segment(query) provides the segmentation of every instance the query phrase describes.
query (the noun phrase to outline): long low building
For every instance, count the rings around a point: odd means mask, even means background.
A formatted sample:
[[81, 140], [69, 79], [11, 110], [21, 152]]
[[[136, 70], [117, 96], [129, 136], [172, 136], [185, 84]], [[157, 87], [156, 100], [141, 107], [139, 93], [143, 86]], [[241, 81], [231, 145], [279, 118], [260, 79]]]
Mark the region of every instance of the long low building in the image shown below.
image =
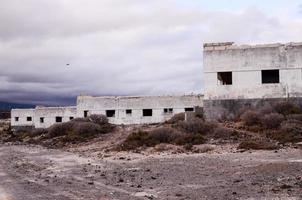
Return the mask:
[[203, 95], [186, 95], [182, 96], [133, 96], [103, 97], [81, 96], [77, 97], [77, 106], [71, 107], [40, 107], [38, 106], [34, 109], [13, 109], [11, 112], [11, 127], [24, 127], [47, 128], [56, 123], [60, 123], [69, 121], [75, 118], [82, 118], [94, 114], [99, 114], [106, 115], [111, 123], [116, 124], [141, 124], [160, 123], [170, 119], [170, 118], [176, 114], [184, 112], [190, 112], [194, 111], [196, 107], [203, 107]]

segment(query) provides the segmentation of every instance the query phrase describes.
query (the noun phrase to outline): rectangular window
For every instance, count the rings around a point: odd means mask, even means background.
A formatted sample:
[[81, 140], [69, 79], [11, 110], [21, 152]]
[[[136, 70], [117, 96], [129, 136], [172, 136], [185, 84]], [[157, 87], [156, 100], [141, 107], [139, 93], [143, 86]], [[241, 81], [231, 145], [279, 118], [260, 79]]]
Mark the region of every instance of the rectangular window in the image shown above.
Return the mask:
[[44, 117], [40, 117], [40, 123], [44, 123]]
[[164, 108], [164, 112], [165, 114], [169, 114], [173, 113], [173, 108]]
[[88, 117], [88, 111], [86, 109], [84, 112], [84, 118]]
[[19, 121], [19, 117], [15, 117], [15, 121], [18, 122]]
[[27, 121], [32, 121], [32, 117], [27, 117]]
[[269, 84], [276, 83], [280, 83], [280, 79], [279, 70], [264, 70], [260, 71], [262, 72], [262, 84]]
[[143, 116], [145, 117], [152, 116], [153, 113], [152, 109], [143, 109]]
[[185, 112], [194, 112], [194, 108], [185, 108]]
[[132, 115], [132, 110], [131, 109], [127, 109], [126, 111], [126, 115]]
[[109, 117], [115, 117], [115, 110], [106, 110], [106, 116]]
[[218, 72], [217, 75], [218, 84], [221, 85], [232, 85], [232, 72]]
[[62, 117], [58, 117], [60, 116], [56, 117], [56, 123], [61, 123], [62, 121]]
[[73, 120], [75, 118], [73, 117], [69, 117], [69, 120]]

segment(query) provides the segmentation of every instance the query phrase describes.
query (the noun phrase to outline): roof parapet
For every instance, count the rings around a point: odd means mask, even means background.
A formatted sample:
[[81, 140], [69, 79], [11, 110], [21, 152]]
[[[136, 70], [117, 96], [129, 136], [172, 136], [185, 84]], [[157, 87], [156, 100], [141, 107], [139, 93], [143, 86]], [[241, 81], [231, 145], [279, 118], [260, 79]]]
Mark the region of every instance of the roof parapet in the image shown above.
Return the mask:
[[221, 42], [219, 43], [205, 43], [203, 46], [205, 51], [218, 50], [226, 50], [226, 49], [234, 44], [234, 42]]
[[204, 46], [204, 51], [210, 51], [229, 50], [233, 50], [244, 49], [248, 49], [267, 48], [274, 48], [283, 47], [288, 48], [293, 47], [302, 46], [302, 43], [295, 42], [283, 43], [285, 44], [279, 43], [260, 44], [256, 44], [248, 45], [247, 44], [237, 45], [233, 42], [222, 42], [220, 43], [206, 43], [202, 46]]

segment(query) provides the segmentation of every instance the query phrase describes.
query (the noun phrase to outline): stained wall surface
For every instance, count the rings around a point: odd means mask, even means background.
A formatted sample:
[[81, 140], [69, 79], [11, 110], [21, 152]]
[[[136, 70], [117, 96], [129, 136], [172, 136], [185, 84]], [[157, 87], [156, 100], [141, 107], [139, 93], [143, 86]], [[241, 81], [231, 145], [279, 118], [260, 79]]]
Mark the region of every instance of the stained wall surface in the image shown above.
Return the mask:
[[[238, 46], [231, 43], [213, 43], [213, 44], [204, 44], [204, 100], [236, 99], [274, 98], [301, 97], [302, 93], [302, 43], [275, 44], [261, 45], [244, 45]], [[262, 70], [279, 70], [280, 82], [271, 84], [262, 84]], [[232, 85], [220, 85], [217, 78], [217, 72], [232, 72]]]
[[[207, 118], [216, 120], [223, 118], [229, 118], [236, 117], [243, 109], [255, 108], [265, 104], [273, 104], [280, 101], [289, 100], [296, 102], [300, 105], [302, 101], [302, 43], [275, 44], [255, 45], [241, 45], [239, 46], [229, 42], [227, 43], [216, 43], [204, 44], [204, 110]], [[266, 76], [262, 73], [268, 70], [273, 70], [278, 73], [278, 81], [271, 83], [266, 83], [264, 80]], [[227, 72], [232, 74], [231, 83], [221, 83], [221, 74]]]
[[[203, 107], [203, 95], [188, 95], [184, 96], [157, 96], [135, 97], [103, 97], [81, 96], [77, 97], [77, 106], [71, 107], [40, 107], [38, 106], [34, 109], [13, 109], [12, 111], [11, 126], [32, 126], [36, 128], [47, 128], [56, 123], [67, 122], [75, 118], [82, 118], [94, 114], [101, 114], [106, 115], [111, 123], [116, 124], [146, 124], [163, 122], [169, 119], [176, 114], [187, 111], [191, 111], [195, 109], [195, 107]], [[147, 109], [148, 116], [144, 116], [144, 113]], [[27, 121], [27, 117], [31, 117], [31, 121]]]
[[[88, 111], [88, 115], [93, 114], [102, 114], [106, 115], [109, 110], [113, 111], [114, 109], [115, 114], [113, 117], [109, 117], [109, 122], [116, 124], [143, 124], [165, 122], [163, 121], [170, 119], [174, 115], [178, 113], [185, 112], [185, 109], [193, 109], [196, 107], [203, 107], [203, 95], [187, 95], [185, 96], [155, 96], [113, 97], [99, 97], [83, 96], [79, 96], [77, 100], [77, 105], [78, 117], [84, 117], [84, 113]], [[147, 109], [152, 110], [152, 116], [144, 116], [143, 113]], [[129, 110], [130, 114], [125, 111]]]

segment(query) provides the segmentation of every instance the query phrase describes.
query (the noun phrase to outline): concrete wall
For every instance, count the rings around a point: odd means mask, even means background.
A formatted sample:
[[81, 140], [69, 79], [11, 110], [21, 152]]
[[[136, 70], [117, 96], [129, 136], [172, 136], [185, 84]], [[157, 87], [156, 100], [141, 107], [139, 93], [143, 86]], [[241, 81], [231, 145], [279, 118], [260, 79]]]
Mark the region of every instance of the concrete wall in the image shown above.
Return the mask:
[[[35, 118], [34, 123], [36, 128], [47, 128], [56, 123], [56, 117], [62, 117], [62, 122], [67, 122], [71, 120], [71, 118], [76, 118], [77, 114], [77, 112], [76, 107], [37, 107], [35, 110], [34, 115], [35, 113]], [[41, 121], [41, 119], [42, 118], [45, 120]]]
[[[275, 44], [259, 45], [244, 45], [238, 46], [231, 43], [213, 43], [204, 45], [204, 86], [205, 114], [211, 118], [217, 118], [228, 113], [232, 116], [232, 108], [243, 109], [245, 104], [248, 107], [254, 103], [250, 102], [260, 102], [264, 99], [271, 102], [275, 99], [294, 99], [302, 97], [302, 43]], [[279, 70], [280, 82], [271, 84], [262, 84], [262, 70], [270, 70], [275, 69]], [[217, 72], [232, 72], [232, 85], [220, 85], [217, 76]], [[245, 100], [250, 100], [247, 104]]]
[[[77, 116], [76, 107], [37, 107], [34, 109], [13, 109], [11, 112], [12, 115], [11, 120], [11, 125], [14, 126], [33, 126], [36, 128], [47, 128], [56, 123], [56, 117], [62, 117], [62, 122], [65, 122], [70, 121], [70, 117], [76, 118], [75, 117]], [[27, 117], [31, 117], [33, 121], [27, 121]], [[44, 122], [40, 121], [42, 117]], [[18, 118], [18, 121], [16, 121], [16, 118]]]
[[[193, 108], [197, 106], [202, 107], [203, 105], [203, 96], [199, 95], [188, 95], [186, 96], [157, 96], [135, 97], [99, 97], [83, 96], [79, 96], [77, 100], [77, 111], [78, 117], [84, 117], [84, 112], [88, 110], [88, 115], [95, 114], [102, 114], [106, 115], [106, 110], [115, 110], [115, 116], [109, 118], [109, 122], [116, 124], [143, 124], [165, 122], [163, 121], [170, 119], [174, 115], [185, 111], [185, 108]], [[150, 117], [143, 116], [143, 109], [152, 109], [152, 116]], [[174, 112], [170, 113], [165, 113], [164, 111], [165, 107], [167, 109], [172, 108]], [[131, 110], [133, 114], [126, 114], [127, 109]]]
[[[35, 121], [34, 113], [34, 109], [12, 109], [11, 112], [11, 126], [14, 127], [21, 126], [19, 127], [26, 126], [34, 126], [34, 119]], [[27, 117], [31, 117], [31, 121], [28, 121]]]
[[[261, 45], [257, 45], [251, 46], [247, 45], [237, 46], [230, 43], [224, 43], [219, 46], [219, 44], [205, 44], [204, 51], [204, 72], [205, 100], [238, 99], [272, 98], [300, 97], [302, 94], [302, 43], [277, 44]], [[270, 69], [280, 69], [280, 83], [276, 84], [262, 84], [261, 70], [267, 70]], [[225, 72], [229, 71], [233, 72], [233, 85], [218, 85], [217, 72]]]
[[[56, 117], [62, 117], [62, 122], [67, 122], [71, 120], [71, 118], [84, 117], [84, 113], [86, 110], [88, 115], [95, 114], [101, 114], [106, 115], [106, 110], [114, 110], [116, 115], [108, 118], [111, 123], [116, 124], [143, 124], [164, 122], [164, 121], [169, 119], [174, 115], [178, 113], [185, 112], [185, 108], [203, 107], [203, 96], [199, 95], [188, 95], [186, 96], [159, 96], [137, 97], [103, 97], [81, 96], [78, 97], [76, 107], [37, 107], [34, 109], [13, 109], [12, 114], [11, 125], [16, 127], [33, 126], [36, 128], [47, 128], [56, 123]], [[143, 109], [152, 109], [152, 116], [143, 116]], [[173, 112], [164, 113], [164, 109], [173, 109]], [[131, 110], [132, 114], [127, 114], [125, 110]], [[32, 121], [27, 121], [27, 117], [32, 117]], [[18, 121], [14, 120], [16, 116], [20, 119]]]

